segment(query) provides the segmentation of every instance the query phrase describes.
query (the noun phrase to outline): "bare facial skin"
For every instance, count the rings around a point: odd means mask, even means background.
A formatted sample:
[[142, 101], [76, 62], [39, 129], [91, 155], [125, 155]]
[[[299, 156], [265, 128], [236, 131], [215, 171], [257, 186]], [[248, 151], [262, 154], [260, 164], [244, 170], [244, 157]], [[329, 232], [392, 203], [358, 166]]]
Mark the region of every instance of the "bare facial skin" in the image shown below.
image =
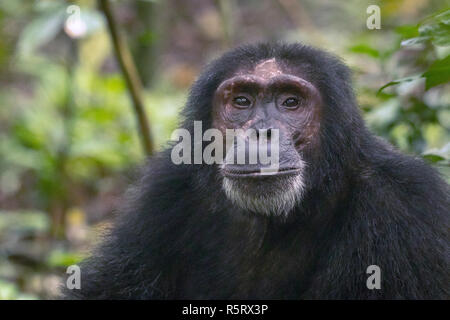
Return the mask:
[[[257, 122], [267, 121], [268, 116], [280, 126], [285, 128], [293, 134], [297, 133], [298, 139], [302, 139], [301, 147], [306, 143], [310, 143], [314, 134], [318, 131], [320, 124], [319, 120], [321, 99], [318, 90], [309, 82], [297, 76], [284, 73], [273, 58], [258, 64], [252, 72], [240, 72], [235, 76], [223, 82], [216, 91], [213, 106], [213, 125], [225, 133], [225, 129], [247, 129]], [[241, 95], [247, 97], [253, 104], [246, 109], [235, 105], [233, 99]], [[277, 96], [278, 110], [268, 110], [271, 108], [254, 108], [258, 104], [266, 104], [270, 99], [274, 99], [275, 93]], [[285, 108], [279, 105], [291, 97], [297, 99], [299, 103], [297, 107]]]
[[[260, 62], [252, 71], [240, 70], [235, 75], [221, 83], [215, 93], [213, 103], [213, 126], [226, 134], [226, 129], [243, 129], [268, 130], [275, 129], [279, 130], [280, 174], [263, 179], [257, 174], [258, 166], [240, 165], [224, 165], [221, 169], [224, 180], [223, 186], [229, 198], [238, 205], [250, 211], [259, 212], [269, 215], [287, 215], [301, 199], [304, 183], [303, 174], [306, 164], [301, 154], [304, 149], [319, 143], [318, 134], [320, 127], [320, 113], [322, 101], [319, 92], [313, 84], [306, 80], [283, 69], [274, 58]], [[254, 173], [251, 178], [244, 174], [248, 172]]]
[[266, 80], [267, 80], [275, 76], [283, 74], [283, 73], [277, 64], [274, 58], [264, 61], [256, 66], [254, 71], [253, 74]]

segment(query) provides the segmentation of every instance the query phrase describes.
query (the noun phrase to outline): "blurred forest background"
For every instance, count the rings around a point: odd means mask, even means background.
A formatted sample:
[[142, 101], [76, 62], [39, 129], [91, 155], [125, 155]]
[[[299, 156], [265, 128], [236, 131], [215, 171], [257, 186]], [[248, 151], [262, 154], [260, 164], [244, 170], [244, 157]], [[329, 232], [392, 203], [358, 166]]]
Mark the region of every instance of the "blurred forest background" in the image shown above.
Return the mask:
[[[64, 1], [60, 0], [1, 0], [0, 5], [0, 299], [37, 299], [55, 297], [59, 281], [65, 278], [66, 266], [78, 263], [98, 239], [103, 229], [109, 225], [114, 214], [145, 155], [132, 101], [112, 44], [105, 13], [95, 0]], [[450, 4], [442, 0], [348, 1], [314, 0], [177, 0], [131, 1], [109, 1], [115, 18], [115, 27], [119, 29], [136, 65], [143, 87], [141, 93], [156, 151], [162, 148], [177, 125], [177, 115], [186, 100], [188, 90], [202, 66], [225, 50], [241, 43], [262, 40], [300, 41], [326, 49], [342, 57], [354, 72], [355, 92], [370, 128], [405, 152], [422, 156], [450, 178]], [[374, 4], [381, 8], [381, 29], [369, 30], [366, 25], [368, 6]], [[74, 23], [68, 23], [78, 9], [81, 17]]]

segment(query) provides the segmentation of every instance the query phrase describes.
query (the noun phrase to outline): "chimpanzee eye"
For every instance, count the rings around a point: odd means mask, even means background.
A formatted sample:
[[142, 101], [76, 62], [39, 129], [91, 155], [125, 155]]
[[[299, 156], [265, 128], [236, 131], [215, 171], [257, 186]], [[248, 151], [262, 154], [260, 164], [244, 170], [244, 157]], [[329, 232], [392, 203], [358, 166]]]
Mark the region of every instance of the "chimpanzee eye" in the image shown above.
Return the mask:
[[288, 108], [294, 108], [298, 107], [299, 103], [299, 100], [296, 98], [291, 97], [287, 99], [281, 104], [284, 106]]
[[251, 101], [247, 98], [243, 96], [237, 96], [239, 97], [235, 97], [233, 100], [234, 105], [238, 106], [243, 108], [248, 107], [251, 105]]

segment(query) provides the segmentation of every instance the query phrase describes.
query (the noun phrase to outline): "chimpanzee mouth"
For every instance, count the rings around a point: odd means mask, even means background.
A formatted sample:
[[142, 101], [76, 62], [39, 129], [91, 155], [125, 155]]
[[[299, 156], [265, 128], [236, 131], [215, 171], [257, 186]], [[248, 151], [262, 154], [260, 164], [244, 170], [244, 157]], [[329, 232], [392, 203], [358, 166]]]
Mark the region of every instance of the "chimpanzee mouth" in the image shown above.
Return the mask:
[[225, 167], [222, 171], [223, 175], [228, 178], [261, 178], [273, 176], [282, 176], [297, 175], [302, 172], [302, 168], [298, 168], [290, 167], [274, 169], [275, 170], [262, 168], [254, 169], [242, 169], [234, 167], [234, 168]]
[[226, 194], [227, 198], [231, 200], [234, 204], [243, 209], [250, 212], [263, 214], [269, 216], [281, 216], [286, 217], [289, 213], [302, 198], [305, 185], [303, 178], [302, 171], [292, 168], [286, 168], [274, 175], [263, 175], [259, 172], [248, 173], [248, 172], [237, 174], [234, 172], [228, 176], [224, 176], [222, 187]]

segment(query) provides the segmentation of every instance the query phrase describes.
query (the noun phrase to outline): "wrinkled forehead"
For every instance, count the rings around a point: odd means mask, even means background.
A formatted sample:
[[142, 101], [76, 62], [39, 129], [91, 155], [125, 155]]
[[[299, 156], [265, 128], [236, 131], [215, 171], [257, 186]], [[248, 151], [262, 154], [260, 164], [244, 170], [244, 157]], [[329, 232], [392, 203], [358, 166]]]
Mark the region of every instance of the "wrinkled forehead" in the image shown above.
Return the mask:
[[302, 73], [297, 70], [293, 70], [285, 65], [282, 65], [274, 58], [261, 61], [254, 66], [246, 69], [241, 69], [232, 76], [221, 83], [218, 87], [215, 93], [215, 98], [221, 97], [226, 98], [234, 91], [246, 91], [256, 90], [263, 91], [278, 90], [282, 89], [288, 91], [300, 91], [306, 96], [320, 100], [320, 94], [314, 85], [310, 82], [302, 77]]
[[275, 58], [270, 58], [259, 62], [254, 66], [248, 68], [242, 67], [235, 72], [233, 76], [251, 76], [254, 78], [258, 78], [262, 81], [268, 81], [275, 77], [282, 75], [291, 75], [299, 77], [308, 80], [307, 73], [303, 72], [303, 68], [300, 66], [297, 67], [289, 65], [284, 61], [279, 61]]

